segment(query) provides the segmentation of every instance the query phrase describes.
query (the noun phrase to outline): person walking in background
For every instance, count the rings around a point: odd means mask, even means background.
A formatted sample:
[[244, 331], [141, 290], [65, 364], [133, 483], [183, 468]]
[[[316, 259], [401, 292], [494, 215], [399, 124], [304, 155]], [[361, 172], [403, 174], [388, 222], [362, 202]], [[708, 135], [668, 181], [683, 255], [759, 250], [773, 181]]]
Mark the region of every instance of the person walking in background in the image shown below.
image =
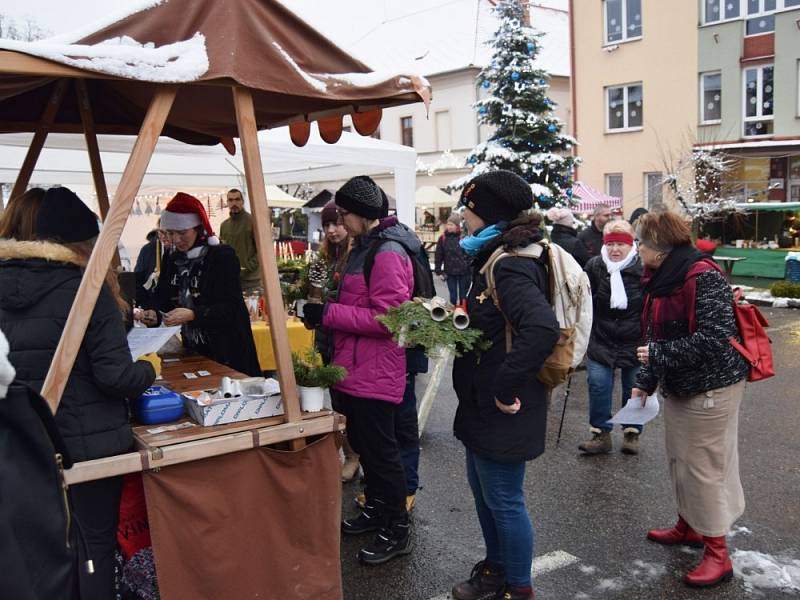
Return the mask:
[[[616, 370], [620, 370], [622, 394], [621, 406], [628, 401], [639, 367], [636, 350], [641, 340], [642, 293], [641, 284], [642, 267], [635, 246], [633, 229], [627, 221], [617, 220], [608, 222], [604, 229], [604, 243], [600, 256], [591, 258], [585, 268], [592, 288], [593, 315], [592, 328], [587, 351], [587, 370], [589, 394], [589, 415], [591, 439], [579, 445], [579, 449], [588, 455], [607, 453], [612, 450], [611, 433], [613, 426], [608, 422], [612, 415], [614, 379]], [[641, 425], [624, 425], [622, 452], [636, 455], [639, 450], [639, 437], [642, 429]]]
[[[97, 218], [71, 189], [50, 188], [44, 195], [34, 221], [36, 241], [0, 240], [0, 325], [10, 344], [10, 360], [17, 373], [17, 380], [40, 392], [54, 355], [92, 250], [94, 239], [99, 233]], [[133, 437], [128, 418], [128, 399], [139, 397], [155, 380], [155, 372], [149, 362], [131, 360], [123, 317], [129, 306], [121, 299], [115, 270], [110, 267], [91, 313], [90, 320], [55, 416], [59, 430], [74, 461], [91, 460], [128, 452], [133, 448]], [[70, 486], [73, 507], [87, 544], [77, 546], [82, 565], [91, 558], [95, 571], [92, 575], [80, 569], [80, 597], [84, 600], [107, 600], [115, 595], [115, 548], [123, 477], [112, 477]]]
[[220, 225], [220, 235], [222, 242], [233, 248], [240, 263], [240, 281], [243, 292], [252, 292], [258, 290], [261, 286], [261, 272], [254, 235], [252, 217], [244, 208], [244, 201], [242, 192], [237, 189], [232, 189], [227, 192], [227, 203], [230, 216]]
[[444, 232], [437, 241], [435, 252], [435, 274], [446, 280], [451, 304], [456, 305], [465, 300], [470, 278], [469, 258], [460, 246], [461, 234], [461, 219], [459, 215], [454, 213], [447, 220]]
[[589, 255], [584, 245], [578, 240], [573, 213], [569, 208], [561, 207], [554, 207], [549, 209], [546, 215], [548, 219], [553, 223], [551, 235], [551, 241], [561, 247], [576, 259], [580, 266], [584, 267], [586, 263], [589, 259]]
[[[351, 445], [359, 454], [364, 473], [366, 502], [358, 517], [342, 520], [342, 533], [352, 535], [377, 531], [375, 539], [359, 551], [358, 558], [363, 564], [380, 564], [412, 551], [409, 516], [406, 507], [406, 481], [395, 429], [397, 406], [402, 403], [407, 371], [405, 349], [394, 343], [390, 332], [374, 318], [410, 299], [414, 286], [414, 269], [404, 245], [414, 252], [419, 252], [420, 246], [416, 237], [394, 217], [383, 218], [385, 195], [370, 177], [358, 176], [349, 180], [336, 192], [335, 201], [344, 227], [354, 239], [341, 279], [337, 301], [304, 305], [304, 322], [311, 327], [324, 326], [333, 332], [334, 342], [333, 362], [347, 369], [347, 377], [334, 387], [340, 395]], [[369, 283], [363, 271], [369, 250], [377, 243], [381, 244], [375, 253]]]
[[[453, 586], [452, 597], [457, 600], [471, 600], [490, 597], [508, 600], [534, 600], [531, 573], [534, 546], [533, 531], [526, 507], [523, 486], [526, 463], [544, 452], [549, 390], [535, 377], [559, 339], [559, 324], [548, 301], [548, 276], [546, 266], [537, 260], [511, 256], [497, 262], [494, 271], [499, 307], [482, 293], [487, 289], [486, 277], [479, 272], [496, 250], [523, 247], [541, 240], [540, 217], [526, 214], [534, 203], [530, 186], [517, 174], [500, 170], [479, 175], [466, 185], [460, 199], [469, 235], [462, 240], [461, 245], [472, 258], [473, 283], [466, 300], [472, 326], [484, 332], [484, 338], [492, 344], [485, 350], [474, 350], [454, 359], [453, 385], [459, 400], [454, 422], [454, 434], [466, 447], [466, 470], [486, 548], [486, 557], [475, 565], [469, 578]], [[510, 352], [506, 351], [507, 324], [514, 333]]]
[[690, 228], [681, 217], [673, 213], [651, 214], [640, 217], [637, 229], [640, 256], [644, 267], [644, 334], [647, 344], [636, 349], [642, 366], [632, 392], [633, 400], [642, 402], [657, 389], [664, 402], [664, 422], [668, 467], [678, 514], [677, 523], [671, 528], [649, 530], [647, 538], [659, 544], [705, 546], [702, 562], [685, 576], [684, 583], [695, 587], [709, 587], [731, 578], [733, 572], [725, 536], [744, 510], [745, 502], [739, 474], [738, 439], [739, 411], [749, 367], [746, 361], [730, 343], [731, 337], [741, 341], [734, 315], [732, 291], [716, 264], [693, 247]]
[[590, 226], [582, 230], [578, 235], [578, 239], [585, 247], [590, 258], [598, 255], [599, 257], [603, 243], [603, 229], [605, 225], [611, 218], [611, 211], [608, 205], [604, 204], [597, 204], [594, 209]]
[[646, 208], [638, 207], [632, 212], [629, 221], [634, 230], [636, 226], [640, 217], [650, 212]]

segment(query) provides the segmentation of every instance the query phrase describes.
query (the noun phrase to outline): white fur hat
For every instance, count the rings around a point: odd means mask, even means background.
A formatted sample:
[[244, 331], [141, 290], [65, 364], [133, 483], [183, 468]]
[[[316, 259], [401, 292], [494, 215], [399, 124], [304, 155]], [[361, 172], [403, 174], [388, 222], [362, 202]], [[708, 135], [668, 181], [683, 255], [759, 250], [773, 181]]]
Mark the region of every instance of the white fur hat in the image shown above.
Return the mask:
[[9, 346], [8, 342], [1, 330], [0, 333], [0, 400], [6, 397], [8, 387], [15, 377], [15, 370], [8, 360]]
[[572, 213], [568, 208], [554, 207], [548, 210], [546, 214], [547, 217], [552, 223], [564, 226], [572, 227], [574, 223], [574, 218]]

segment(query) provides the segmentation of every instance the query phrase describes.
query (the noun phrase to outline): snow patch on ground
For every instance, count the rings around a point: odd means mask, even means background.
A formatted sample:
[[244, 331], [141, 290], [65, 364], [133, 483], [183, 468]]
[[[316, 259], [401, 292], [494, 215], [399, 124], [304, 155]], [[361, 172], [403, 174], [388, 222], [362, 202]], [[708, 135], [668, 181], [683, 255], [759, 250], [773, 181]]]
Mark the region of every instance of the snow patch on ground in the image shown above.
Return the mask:
[[782, 558], [754, 551], [737, 550], [731, 555], [735, 576], [741, 578], [746, 589], [751, 592], [765, 589], [780, 590], [784, 592], [800, 592], [800, 560], [786, 557]]
[[596, 573], [597, 569], [597, 567], [589, 565], [580, 565], [579, 568], [582, 573], [589, 575]]
[[624, 589], [625, 585], [621, 578], [603, 578], [598, 581], [596, 588], [600, 592], [617, 591]]
[[629, 571], [630, 576], [637, 580], [648, 579], [653, 580], [666, 574], [666, 566], [654, 563], [648, 563], [639, 559], [633, 561], [633, 567]]
[[747, 528], [748, 527], [738, 526], [729, 532], [727, 536], [729, 540], [733, 538], [738, 535], [752, 535], [752, 531]]

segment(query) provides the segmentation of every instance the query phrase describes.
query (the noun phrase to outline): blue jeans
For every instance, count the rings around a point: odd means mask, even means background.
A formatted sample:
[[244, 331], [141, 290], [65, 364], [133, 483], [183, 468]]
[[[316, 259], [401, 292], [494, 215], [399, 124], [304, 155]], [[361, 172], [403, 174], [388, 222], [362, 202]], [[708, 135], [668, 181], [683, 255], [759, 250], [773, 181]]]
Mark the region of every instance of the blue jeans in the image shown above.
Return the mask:
[[[590, 406], [590, 426], [605, 431], [611, 431], [613, 427], [608, 421], [612, 416], [613, 393], [615, 369], [587, 358], [587, 370]], [[632, 388], [640, 367], [638, 366], [620, 368], [621, 373], [622, 393], [621, 407], [625, 404], [630, 397]], [[633, 427], [641, 431], [642, 425], [626, 425], [622, 427]]]
[[463, 275], [447, 275], [446, 280], [451, 304], [456, 305], [466, 298], [467, 290], [470, 278], [470, 274], [465, 274]]
[[504, 566], [507, 583], [515, 587], [530, 587], [534, 544], [534, 532], [524, 503], [523, 484], [526, 462], [500, 463], [482, 458], [466, 449], [466, 464], [468, 481], [471, 488], [486, 547], [486, 559]]

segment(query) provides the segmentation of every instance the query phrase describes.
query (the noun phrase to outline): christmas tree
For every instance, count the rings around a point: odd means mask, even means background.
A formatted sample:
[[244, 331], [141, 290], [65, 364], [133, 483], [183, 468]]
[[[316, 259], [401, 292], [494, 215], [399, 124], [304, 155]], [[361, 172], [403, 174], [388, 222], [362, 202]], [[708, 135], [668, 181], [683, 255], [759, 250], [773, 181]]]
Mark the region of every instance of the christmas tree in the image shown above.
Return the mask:
[[516, 173], [530, 183], [538, 207], [565, 206], [571, 204], [572, 172], [576, 160], [570, 153], [575, 139], [561, 133], [563, 124], [552, 112], [556, 104], [547, 97], [549, 74], [545, 71], [535, 67], [534, 62], [539, 52], [541, 34], [525, 25], [525, 15], [521, 4], [516, 0], [501, 0], [494, 9], [500, 24], [492, 40], [493, 54], [491, 61], [478, 75], [477, 83], [486, 92], [486, 96], [475, 104], [480, 124], [493, 126], [494, 130], [489, 139], [475, 147], [465, 161], [473, 169], [468, 176], [457, 179], [450, 184], [450, 189], [460, 189], [473, 177], [493, 169], [505, 169]]

